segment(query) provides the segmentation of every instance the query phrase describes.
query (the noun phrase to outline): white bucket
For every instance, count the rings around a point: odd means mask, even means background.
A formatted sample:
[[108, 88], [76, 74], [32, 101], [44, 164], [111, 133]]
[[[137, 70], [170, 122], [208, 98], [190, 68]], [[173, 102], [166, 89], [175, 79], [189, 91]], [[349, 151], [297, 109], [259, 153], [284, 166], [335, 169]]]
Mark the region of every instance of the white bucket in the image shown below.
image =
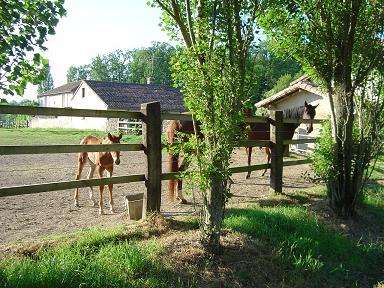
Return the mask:
[[128, 195], [124, 196], [125, 200], [125, 207], [128, 211], [129, 219], [134, 220], [138, 220], [142, 219], [143, 207], [143, 201], [144, 193], [140, 193], [136, 194]]

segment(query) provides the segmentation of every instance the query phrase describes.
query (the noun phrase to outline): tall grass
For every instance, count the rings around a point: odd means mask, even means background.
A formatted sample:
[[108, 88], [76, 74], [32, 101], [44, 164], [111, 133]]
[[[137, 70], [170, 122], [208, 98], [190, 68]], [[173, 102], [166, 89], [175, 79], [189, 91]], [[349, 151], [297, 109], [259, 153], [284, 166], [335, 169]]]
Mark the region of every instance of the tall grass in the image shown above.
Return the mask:
[[160, 263], [162, 248], [153, 240], [139, 242], [123, 238], [124, 233], [101, 229], [93, 229], [82, 235], [78, 241], [68, 244], [38, 252], [29, 257], [10, 259], [0, 261], [0, 287], [64, 287], [68, 288], [75, 287], [189, 287], [181, 279], [166, 268]]
[[370, 279], [377, 282], [384, 279], [382, 267], [384, 267], [384, 250], [382, 246], [364, 244], [351, 240], [321, 224], [316, 217], [300, 206], [292, 206], [286, 207], [282, 206], [261, 208], [256, 205], [246, 209], [230, 209], [224, 222], [226, 228], [263, 239], [274, 248], [277, 260], [284, 264], [287, 270], [286, 280], [292, 285], [300, 287], [340, 287], [339, 285], [346, 287], [359, 287], [358, 281], [361, 273]]

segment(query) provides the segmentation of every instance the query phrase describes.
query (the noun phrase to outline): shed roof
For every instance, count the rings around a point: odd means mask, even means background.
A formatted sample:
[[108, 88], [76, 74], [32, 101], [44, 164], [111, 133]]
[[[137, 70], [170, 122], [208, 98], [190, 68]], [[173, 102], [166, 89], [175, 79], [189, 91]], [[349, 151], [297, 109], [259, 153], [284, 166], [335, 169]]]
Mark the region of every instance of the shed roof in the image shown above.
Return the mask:
[[275, 94], [265, 99], [260, 101], [255, 104], [256, 107], [263, 107], [267, 108], [268, 106], [281, 100], [301, 90], [304, 90], [324, 97], [327, 95], [323, 92], [322, 92], [316, 84], [307, 77], [309, 76], [304, 75], [290, 83], [290, 86]]

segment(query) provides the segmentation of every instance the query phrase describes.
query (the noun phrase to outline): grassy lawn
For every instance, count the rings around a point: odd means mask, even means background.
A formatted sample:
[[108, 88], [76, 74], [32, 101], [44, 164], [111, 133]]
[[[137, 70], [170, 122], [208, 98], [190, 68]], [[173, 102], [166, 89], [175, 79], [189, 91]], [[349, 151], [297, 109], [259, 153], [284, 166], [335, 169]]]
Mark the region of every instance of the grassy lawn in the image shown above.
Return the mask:
[[262, 208], [252, 206], [246, 209], [230, 209], [228, 217], [225, 221], [225, 227], [240, 232], [262, 239], [274, 248], [276, 260], [286, 268], [284, 278], [289, 287], [361, 287], [364, 283], [364, 278], [370, 278], [376, 281], [384, 280], [383, 270], [384, 264], [384, 246], [377, 244], [363, 244], [345, 237], [319, 222], [318, 218], [301, 206], [287, 206]]
[[54, 248], [40, 250], [33, 254], [16, 259], [5, 259], [0, 262], [0, 287], [88, 287], [182, 287], [180, 280], [173, 272], [164, 268], [161, 264], [159, 255], [162, 249], [154, 240], [136, 241], [128, 238], [133, 235], [127, 233], [125, 229], [120, 227], [113, 230], [99, 229], [92, 229], [88, 231], [72, 235], [70, 237], [76, 237], [77, 241], [66, 244], [62, 244]]
[[[224, 223], [225, 234], [242, 235], [257, 242], [258, 256], [238, 255], [242, 261], [251, 258], [251, 262], [241, 269], [241, 261], [226, 261], [221, 260], [234, 248], [227, 249], [217, 259], [207, 258], [202, 261], [203, 265], [197, 265], [199, 257], [191, 252], [187, 252], [196, 241], [192, 239], [188, 240], [188, 232], [197, 229], [197, 218], [180, 218], [177, 231], [173, 227], [163, 232], [152, 226], [149, 230], [140, 227], [136, 228], [120, 226], [114, 229], [103, 229], [97, 228], [57, 238], [53, 247], [29, 250], [25, 250], [21, 253], [0, 260], [0, 287], [203, 287], [214, 287], [218, 271], [225, 270], [224, 277], [228, 277], [223, 287], [267, 287], [370, 287], [384, 280], [384, 242], [365, 243], [342, 234], [321, 221], [315, 214], [306, 208], [295, 204], [273, 204], [261, 206], [258, 202], [234, 206], [228, 210]], [[276, 268], [274, 273], [259, 265], [258, 260], [270, 257]], [[253, 273], [269, 274], [270, 283], [251, 283], [257, 275]], [[186, 255], [187, 263], [178, 261], [176, 247]], [[203, 272], [212, 276], [203, 281], [201, 276]], [[239, 243], [235, 254], [244, 253]], [[379, 201], [382, 206], [384, 201], [381, 193]], [[373, 201], [369, 200], [364, 204], [370, 206]], [[268, 199], [273, 203], [275, 199]]]
[[[79, 144], [84, 137], [88, 135], [93, 135], [102, 138], [106, 136], [106, 132], [94, 130], [63, 129], [22, 128], [16, 129], [12, 129], [0, 128], [0, 145], [33, 145], [64, 144]], [[123, 136], [121, 143], [141, 143], [141, 136], [128, 134]]]

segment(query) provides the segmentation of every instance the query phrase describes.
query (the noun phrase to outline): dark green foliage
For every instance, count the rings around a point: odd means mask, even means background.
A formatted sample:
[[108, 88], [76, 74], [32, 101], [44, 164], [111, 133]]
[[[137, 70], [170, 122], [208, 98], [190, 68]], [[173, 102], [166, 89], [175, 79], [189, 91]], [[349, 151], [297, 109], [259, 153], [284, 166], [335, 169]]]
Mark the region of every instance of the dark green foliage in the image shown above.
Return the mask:
[[169, 62], [176, 49], [166, 43], [154, 42], [151, 47], [128, 50], [117, 50], [105, 55], [99, 55], [92, 59], [91, 64], [70, 67], [67, 72], [67, 82], [90, 79], [91, 80], [146, 84], [149, 79], [151, 84], [160, 84], [172, 86], [170, 66]]
[[89, 64], [85, 64], [87, 65], [74, 66], [70, 66], [67, 72], [67, 82], [73, 82], [81, 80], [90, 80], [91, 78], [90, 73], [91, 73], [90, 69], [91, 69]]
[[13, 95], [16, 93], [22, 96], [27, 83], [38, 84], [44, 77], [44, 67], [48, 66], [48, 61], [41, 56], [36, 50], [45, 50], [44, 43], [48, 34], [54, 34], [54, 29], [58, 22], [60, 17], [65, 16], [65, 10], [63, 6], [64, 0], [53, 1], [45, 0], [38, 1], [30, 0], [11, 0], [7, 1], [0, 1], [0, 17], [1, 21], [0, 32], [0, 89], [3, 93]]
[[54, 89], [54, 84], [50, 69], [50, 65], [44, 67], [44, 78], [40, 84], [38, 86], [38, 93], [40, 94], [47, 91]]
[[251, 97], [251, 101], [253, 104], [263, 99], [266, 92], [272, 89], [278, 80], [284, 75], [289, 75], [293, 78], [301, 71], [301, 67], [293, 60], [277, 57], [272, 50], [272, 47], [266, 42], [262, 42], [257, 46], [255, 46], [250, 49], [248, 58], [247, 59], [247, 67], [246, 84], [247, 86], [245, 90], [247, 94]]
[[299, 73], [295, 75], [287, 74], [282, 75], [276, 82], [272, 88], [271, 90], [267, 91], [264, 95], [265, 99], [266, 98], [275, 94], [279, 92], [288, 87], [289, 87], [290, 83], [301, 75], [302, 72], [299, 72]]

